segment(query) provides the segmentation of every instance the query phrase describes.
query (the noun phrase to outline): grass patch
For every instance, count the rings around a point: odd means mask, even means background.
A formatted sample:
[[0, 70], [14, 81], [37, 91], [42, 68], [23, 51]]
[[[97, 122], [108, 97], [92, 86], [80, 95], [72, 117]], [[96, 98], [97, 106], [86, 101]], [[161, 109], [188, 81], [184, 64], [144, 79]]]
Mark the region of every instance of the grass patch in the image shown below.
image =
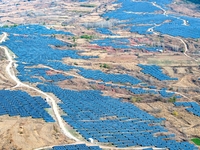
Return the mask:
[[148, 59], [148, 63], [150, 64], [154, 64], [164, 66], [169, 66], [173, 64], [175, 64], [175, 62], [174, 61], [166, 60], [158, 60], [152, 59]]
[[196, 144], [196, 145], [200, 146], [200, 139], [198, 138], [194, 138], [190, 140]]
[[100, 64], [101, 69], [102, 68], [105, 68], [110, 69], [110, 66], [107, 64]]
[[93, 37], [90, 35], [81, 35], [80, 38], [85, 39], [91, 40]]
[[17, 27], [19, 25], [16, 24], [12, 25], [8, 26], [10, 25], [3, 25], [3, 28], [8, 28]]
[[82, 4], [79, 6], [84, 7], [95, 7], [95, 5], [91, 4]]

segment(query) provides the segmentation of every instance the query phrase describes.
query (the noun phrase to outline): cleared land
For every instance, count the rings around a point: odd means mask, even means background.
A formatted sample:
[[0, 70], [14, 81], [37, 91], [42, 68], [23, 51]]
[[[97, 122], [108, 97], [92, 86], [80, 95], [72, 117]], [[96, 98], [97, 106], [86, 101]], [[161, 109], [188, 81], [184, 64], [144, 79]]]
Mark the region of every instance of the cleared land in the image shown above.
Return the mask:
[[0, 119], [0, 130], [1, 140], [0, 145], [1, 149], [12, 149], [21, 150], [29, 149], [29, 150], [50, 145], [62, 144], [64, 143], [69, 144], [74, 142], [74, 141], [67, 138], [61, 133], [59, 127], [55, 124], [48, 124], [46, 123], [42, 120], [27, 118], [11, 117], [5, 116], [1, 116]]

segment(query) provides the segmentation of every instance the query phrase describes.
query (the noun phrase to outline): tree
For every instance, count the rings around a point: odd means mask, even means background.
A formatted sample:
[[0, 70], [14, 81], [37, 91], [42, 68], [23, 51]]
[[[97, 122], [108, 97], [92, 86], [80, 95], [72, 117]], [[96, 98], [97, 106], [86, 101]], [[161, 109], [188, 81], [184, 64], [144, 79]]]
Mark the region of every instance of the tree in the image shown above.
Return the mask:
[[55, 38], [55, 34], [52, 34], [51, 37]]
[[101, 67], [109, 69], [111, 67], [107, 64], [100, 64], [100, 68]]
[[186, 51], [182, 48], [180, 51], [180, 52], [184, 53]]
[[169, 100], [169, 102], [173, 103], [176, 102], [176, 97], [171, 97]]
[[139, 102], [143, 99], [140, 97], [132, 97], [131, 95], [130, 99], [132, 103]]
[[91, 40], [93, 37], [90, 35], [81, 35], [80, 38], [85, 39]]
[[72, 37], [74, 43], [76, 40], [76, 38], [74, 37]]

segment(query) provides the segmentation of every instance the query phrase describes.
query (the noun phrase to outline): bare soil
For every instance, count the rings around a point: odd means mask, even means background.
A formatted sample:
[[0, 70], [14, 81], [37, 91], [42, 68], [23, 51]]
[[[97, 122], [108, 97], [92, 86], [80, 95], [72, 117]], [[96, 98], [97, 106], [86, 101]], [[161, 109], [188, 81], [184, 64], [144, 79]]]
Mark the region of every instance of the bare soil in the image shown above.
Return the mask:
[[[200, 81], [196, 81], [200, 75], [199, 66], [200, 64], [185, 56], [183, 52], [185, 47], [182, 42], [176, 38], [163, 35], [140, 35], [136, 33], [132, 33], [122, 27], [112, 31], [118, 36], [111, 36], [117, 38], [120, 37], [129, 38], [131, 46], [141, 44], [162, 46], [165, 50], [161, 53], [157, 53], [149, 52], [145, 50], [127, 49], [118, 50], [110, 47], [101, 47], [90, 44], [90, 40], [80, 38], [81, 35], [92, 35], [93, 39], [104, 38], [109, 38], [110, 36], [97, 33], [90, 26], [105, 23], [105, 19], [99, 16], [106, 11], [113, 10], [117, 7], [115, 3], [111, 5], [112, 0], [92, 0], [88, 2], [96, 7], [83, 7], [77, 2], [72, 2], [72, 0], [62, 0], [54, 2], [41, 2], [41, 0], [29, 1], [20, 2], [16, 1], [12, 3], [7, 0], [3, 0], [0, 4], [1, 19], [0, 22], [3, 24], [26, 24], [37, 23], [45, 25], [49, 28], [53, 28], [61, 30], [73, 32], [75, 40], [72, 37], [55, 35], [57, 39], [70, 43], [65, 47], [59, 47], [59, 49], [72, 49], [81, 50], [81, 55], [98, 56], [99, 58], [88, 60], [66, 58], [62, 59], [64, 63], [71, 65], [83, 67], [89, 69], [97, 69], [107, 73], [120, 73], [132, 75], [151, 85], [155, 85], [158, 89], [164, 87], [171, 88], [188, 96], [192, 100], [199, 102], [200, 94]], [[170, 103], [166, 103], [167, 99], [162, 98], [150, 95], [135, 95], [124, 89], [107, 87], [97, 84], [89, 84], [89, 80], [84, 78], [77, 74], [76, 69], [68, 72], [61, 72], [67, 75], [73, 75], [75, 78], [57, 83], [61, 88], [75, 90], [86, 90], [90, 89], [101, 90], [103, 94], [118, 98], [122, 98], [127, 102], [132, 102], [130, 97], [138, 97], [142, 100], [133, 104], [157, 117], [162, 117], [166, 118], [165, 125], [168, 130], [176, 135], [176, 140], [189, 140], [190, 137], [200, 137], [200, 118], [189, 113], [182, 108], [175, 107]], [[45, 123], [43, 120], [37, 119], [2, 116], [0, 118], [0, 132], [1, 138], [0, 147], [5, 150], [10, 149], [17, 149], [27, 150], [50, 145], [73, 143], [74, 141], [68, 139], [61, 133], [59, 127], [54, 123]], [[161, 82], [152, 77], [145, 75], [140, 72], [141, 68], [137, 66], [138, 63], [145, 64], [156, 64], [162, 66], [164, 73], [172, 77], [178, 77], [180, 81], [166, 82]], [[193, 4], [186, 4], [179, 0], [175, 0], [177, 1], [169, 6], [173, 9], [167, 13], [185, 14], [192, 16], [200, 17], [200, 12], [196, 11], [198, 6]], [[9, 89], [15, 86], [13, 82], [5, 72], [7, 62], [3, 51], [0, 50], [0, 89]], [[187, 54], [192, 57], [200, 60], [200, 48], [199, 39], [184, 39], [188, 48]], [[16, 90], [23, 90], [34, 96], [39, 94], [27, 88], [16, 88]], [[112, 24], [115, 20], [109, 20], [111, 29], [114, 28]], [[108, 68], [99, 67], [103, 64], [108, 64]], [[51, 94], [57, 103], [60, 100]], [[179, 115], [173, 115], [172, 111], [176, 111]], [[47, 74], [55, 74], [58, 72], [52, 71]], [[31, 86], [36, 86], [36, 83]], [[186, 99], [181, 98], [181, 101]]]
[[8, 62], [5, 60], [1, 61], [0, 62], [0, 71], [1, 69], [0, 74], [0, 89], [10, 88], [14, 86], [16, 84], [11, 80], [13, 79], [9, 79], [11, 78], [7, 75], [5, 69], [6, 71], [6, 66]]
[[[177, 134], [176, 135], [176, 140], [180, 141], [185, 140], [187, 140], [192, 137], [200, 137], [200, 122], [199, 117], [196, 116], [187, 112], [183, 107], [175, 107], [173, 104], [169, 103], [156, 102], [152, 103], [137, 103], [136, 105], [142, 109], [148, 112], [157, 117], [163, 118], [162, 117], [166, 118], [165, 125], [169, 132]], [[173, 115], [174, 110], [175, 111], [177, 112], [177, 115]], [[156, 111], [159, 110], [161, 111]]]
[[187, 2], [189, 3], [184, 2], [186, 1], [180, 0], [175, 0], [175, 2], [171, 4], [170, 5], [171, 10], [172, 8], [172, 12], [170, 13], [174, 13], [186, 15], [194, 17], [200, 17], [199, 6], [199, 5], [192, 3]]
[[66, 144], [73, 143], [74, 141], [67, 138], [61, 133], [59, 127], [54, 123], [46, 123], [42, 120], [40, 119], [22, 118], [16, 117], [0, 116], [0, 131], [1, 139], [0, 146], [2, 150], [14, 149], [19, 150], [31, 150], [37, 148], [51, 145], [62, 144]]

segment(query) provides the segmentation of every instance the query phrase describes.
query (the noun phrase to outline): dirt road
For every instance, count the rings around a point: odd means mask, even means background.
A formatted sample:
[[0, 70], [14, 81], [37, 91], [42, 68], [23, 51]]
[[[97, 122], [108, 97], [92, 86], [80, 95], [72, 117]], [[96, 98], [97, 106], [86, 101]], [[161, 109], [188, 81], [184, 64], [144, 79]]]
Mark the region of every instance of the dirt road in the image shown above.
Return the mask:
[[[24, 87], [28, 88], [37, 92], [46, 97], [47, 101], [51, 103], [52, 108], [58, 124], [61, 129], [61, 130], [67, 137], [76, 141], [81, 141], [75, 137], [67, 130], [59, 113], [59, 110], [57, 105], [55, 101], [51, 96], [44, 92], [36, 88], [29, 85], [23, 83], [16, 77], [14, 73], [12, 65], [13, 66], [17, 66], [14, 63], [14, 62], [11, 55], [10, 54], [8, 48], [3, 46], [0, 46], [0, 48], [4, 49], [5, 51], [5, 53], [9, 62], [6, 68], [6, 71], [7, 73], [10, 77], [12, 79], [17, 83], [17, 86]], [[7, 39], [7, 34], [5, 33], [3, 33], [3, 37], [0, 41], [0, 42], [5, 41], [6, 37]]]

